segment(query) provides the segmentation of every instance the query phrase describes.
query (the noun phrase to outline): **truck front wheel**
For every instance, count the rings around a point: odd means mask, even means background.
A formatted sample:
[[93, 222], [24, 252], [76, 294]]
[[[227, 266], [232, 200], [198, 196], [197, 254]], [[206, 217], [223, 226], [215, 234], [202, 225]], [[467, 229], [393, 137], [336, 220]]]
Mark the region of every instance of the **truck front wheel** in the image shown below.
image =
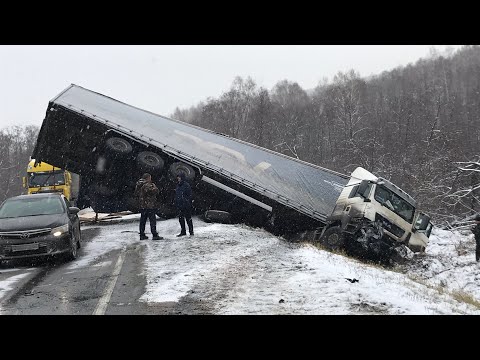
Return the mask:
[[333, 226], [326, 230], [321, 239], [320, 238], [320, 242], [326, 249], [331, 250], [338, 250], [344, 247], [345, 243], [345, 238], [341, 228], [338, 226]]

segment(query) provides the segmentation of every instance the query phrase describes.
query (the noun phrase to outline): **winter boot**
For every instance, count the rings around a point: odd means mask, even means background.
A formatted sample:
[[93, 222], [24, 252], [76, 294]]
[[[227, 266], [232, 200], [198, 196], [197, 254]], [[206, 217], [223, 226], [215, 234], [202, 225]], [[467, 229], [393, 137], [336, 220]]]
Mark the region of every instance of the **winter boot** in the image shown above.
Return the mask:
[[193, 226], [193, 222], [191, 218], [188, 221], [187, 219], [188, 228], [190, 235], [193, 236], [194, 232]]
[[160, 235], [156, 234], [152, 237], [152, 240], [162, 240], [165, 238], [158, 236]]
[[179, 234], [175, 236], [179, 237], [184, 236], [187, 234], [182, 232]]
[[140, 234], [140, 240], [144, 240], [149, 239], [147, 238], [149, 237], [144, 234]]

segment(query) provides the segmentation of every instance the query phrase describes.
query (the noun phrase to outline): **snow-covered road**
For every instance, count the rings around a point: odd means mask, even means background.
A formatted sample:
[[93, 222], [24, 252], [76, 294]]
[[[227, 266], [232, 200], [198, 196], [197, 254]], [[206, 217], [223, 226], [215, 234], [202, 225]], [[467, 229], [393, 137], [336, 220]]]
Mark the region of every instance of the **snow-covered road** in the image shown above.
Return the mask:
[[[202, 311], [214, 314], [480, 314], [478, 303], [480, 295], [479, 277], [480, 270], [473, 260], [470, 236], [435, 230], [425, 257], [417, 257], [413, 264], [402, 269], [403, 273], [365, 264], [353, 259], [321, 250], [309, 244], [292, 244], [263, 230], [240, 225], [210, 224], [194, 218], [195, 236], [176, 238], [180, 226], [176, 219], [157, 222], [158, 232], [166, 239], [159, 241], [138, 241], [138, 221], [133, 215], [133, 221], [107, 225], [91, 225], [83, 228], [100, 228], [99, 234], [91, 241], [85, 244], [82, 257], [68, 266], [71, 271], [85, 267], [102, 265], [102, 258], [105, 253], [134, 244], [144, 244], [144, 272], [147, 284], [140, 301], [147, 304], [164, 303], [191, 303], [202, 304]], [[460, 251], [464, 251], [461, 256], [452, 256]]]

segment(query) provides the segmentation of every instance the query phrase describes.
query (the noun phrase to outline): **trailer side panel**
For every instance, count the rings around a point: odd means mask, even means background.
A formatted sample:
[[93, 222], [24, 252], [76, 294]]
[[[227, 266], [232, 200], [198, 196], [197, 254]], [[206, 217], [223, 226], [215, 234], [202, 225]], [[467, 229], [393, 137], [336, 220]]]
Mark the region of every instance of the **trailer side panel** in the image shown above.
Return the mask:
[[158, 148], [168, 154], [182, 158], [207, 169], [231, 178], [261, 194], [319, 220], [324, 220], [332, 211], [339, 194], [348, 181], [347, 176], [235, 139], [185, 123], [171, 119], [134, 107], [111, 98], [75, 85], [73, 85], [52, 100], [51, 104], [68, 109]]

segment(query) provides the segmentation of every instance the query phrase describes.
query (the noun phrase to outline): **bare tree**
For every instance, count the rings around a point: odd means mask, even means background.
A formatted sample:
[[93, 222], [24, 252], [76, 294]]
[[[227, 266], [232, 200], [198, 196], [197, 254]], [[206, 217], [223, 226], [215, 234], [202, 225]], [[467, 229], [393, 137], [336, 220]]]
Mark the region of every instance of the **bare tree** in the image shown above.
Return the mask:
[[473, 214], [480, 211], [480, 156], [475, 160], [464, 162], [457, 162], [459, 171], [456, 176], [455, 180], [461, 184], [459, 189], [451, 188], [447, 196], [448, 199], [452, 200], [451, 205], [459, 207], [464, 214]]
[[274, 148], [278, 151], [296, 158], [300, 158], [300, 153], [302, 149], [308, 113], [307, 108], [310, 102], [310, 99], [305, 91], [296, 83], [285, 80], [276, 84], [272, 91], [272, 100], [274, 108], [274, 116], [276, 128], [275, 135], [276, 134]]
[[478, 210], [476, 187], [478, 174], [473, 165], [480, 153], [480, 46], [465, 46], [455, 52], [448, 48], [443, 52], [434, 50], [428, 58], [364, 79], [354, 70], [336, 75], [331, 82], [324, 78], [314, 90], [307, 92], [296, 83], [286, 80], [278, 82], [271, 91], [257, 88], [253, 80], [236, 77], [228, 91], [216, 99], [209, 98], [206, 102], [186, 111], [178, 109], [176, 113], [178, 118], [206, 128], [252, 142], [290, 156], [346, 173], [358, 165], [392, 181], [417, 198], [420, 205], [438, 219], [442, 219]]
[[24, 192], [22, 185], [22, 177], [26, 175], [26, 169], [36, 141], [39, 129], [35, 126], [27, 126], [23, 127], [15, 126], [0, 131], [0, 153], [2, 154], [0, 158], [0, 202], [9, 197], [18, 195]]

